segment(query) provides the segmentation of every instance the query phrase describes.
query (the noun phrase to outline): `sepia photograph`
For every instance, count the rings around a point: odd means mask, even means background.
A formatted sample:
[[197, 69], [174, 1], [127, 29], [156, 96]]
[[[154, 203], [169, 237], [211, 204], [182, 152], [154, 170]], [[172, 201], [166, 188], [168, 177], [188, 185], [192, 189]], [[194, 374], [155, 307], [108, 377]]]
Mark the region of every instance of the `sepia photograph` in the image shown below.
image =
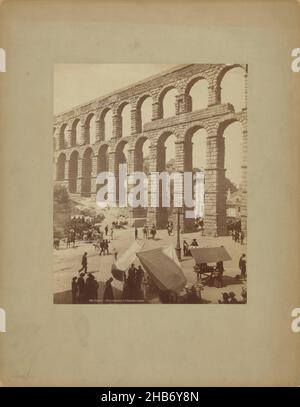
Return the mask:
[[[0, 349], [0, 387], [72, 387], [68, 402], [80, 403], [81, 386], [85, 404], [122, 402], [126, 404], [173, 402], [199, 403], [203, 396], [202, 387], [298, 387], [300, 352], [299, 253], [300, 231], [299, 201], [300, 195], [299, 169], [300, 43], [300, 0], [264, 0], [248, 2], [240, 0], [200, 1], [56, 0], [0, 0], [0, 107], [2, 214], [1, 218]], [[53, 403], [57, 403], [57, 392], [53, 392]]]
[[247, 80], [248, 67], [240, 64], [189, 64], [185, 65], [119, 64], [56, 64], [54, 71], [54, 152], [53, 215], [54, 303], [63, 304], [158, 304], [243, 304], [247, 302]]

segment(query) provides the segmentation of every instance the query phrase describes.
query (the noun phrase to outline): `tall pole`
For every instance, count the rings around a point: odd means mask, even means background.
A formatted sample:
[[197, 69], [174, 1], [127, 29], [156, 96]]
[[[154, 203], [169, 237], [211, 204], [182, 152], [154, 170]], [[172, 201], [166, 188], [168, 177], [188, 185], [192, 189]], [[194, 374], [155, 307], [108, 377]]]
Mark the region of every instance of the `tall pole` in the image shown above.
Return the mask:
[[176, 251], [177, 256], [179, 261], [181, 261], [181, 254], [180, 237], [180, 208], [177, 208], [177, 244], [175, 249]]

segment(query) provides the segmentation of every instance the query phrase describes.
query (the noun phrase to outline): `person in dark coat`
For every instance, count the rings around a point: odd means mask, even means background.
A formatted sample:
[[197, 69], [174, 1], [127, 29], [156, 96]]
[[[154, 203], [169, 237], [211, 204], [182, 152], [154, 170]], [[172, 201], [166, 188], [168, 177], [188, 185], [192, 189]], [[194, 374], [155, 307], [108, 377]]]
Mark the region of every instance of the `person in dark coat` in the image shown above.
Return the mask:
[[216, 269], [217, 273], [216, 284], [219, 288], [223, 286], [223, 271], [224, 273], [223, 261], [221, 261], [216, 263]]
[[196, 287], [193, 284], [190, 290], [189, 289], [187, 295], [186, 302], [191, 304], [200, 303], [201, 303], [201, 299], [199, 297], [197, 293]]
[[154, 241], [156, 234], [156, 228], [154, 224], [153, 224], [150, 231], [151, 234]]
[[225, 292], [223, 293], [222, 294], [222, 300], [219, 300], [218, 303], [221, 304], [227, 304], [231, 303], [229, 301], [229, 294]]
[[91, 290], [90, 288], [91, 295], [91, 299], [93, 300], [97, 300], [98, 296], [98, 289], [99, 285], [93, 274], [91, 276]]
[[112, 253], [113, 255], [115, 260], [117, 260], [118, 254], [118, 252], [116, 248], [114, 248], [112, 249]]
[[244, 233], [242, 230], [240, 233], [240, 241], [241, 245], [243, 245], [244, 237]]
[[204, 234], [204, 223], [203, 219], [200, 219], [199, 223], [200, 229], [200, 231], [203, 237]]
[[99, 255], [101, 256], [102, 254], [105, 255], [105, 243], [102, 239], [99, 244], [100, 248], [100, 250]]
[[105, 303], [113, 301], [114, 299], [112, 284], [113, 278], [111, 277], [106, 281], [105, 286], [103, 297], [103, 303]]
[[74, 304], [78, 302], [78, 288], [77, 277], [73, 277], [72, 282], [72, 303]]
[[147, 238], [147, 231], [146, 224], [143, 228], [143, 237], [146, 238]]
[[88, 273], [88, 276], [85, 282], [85, 299], [87, 303], [88, 303], [91, 298], [92, 300], [93, 288], [93, 278], [94, 276], [90, 273]]
[[81, 269], [77, 272], [81, 273], [83, 270], [85, 274], [86, 272], [87, 274], [87, 252], [84, 252], [81, 263], [82, 265]]
[[102, 249], [104, 256], [105, 254], [109, 255], [109, 243], [107, 239], [105, 239], [102, 243], [103, 251]]
[[198, 247], [198, 243], [196, 239], [194, 238], [192, 241], [190, 246], [193, 247]]
[[129, 269], [128, 270], [128, 277], [132, 277], [134, 280], [136, 277], [136, 268], [133, 263], [132, 263]]
[[137, 297], [137, 279], [136, 277], [137, 271], [133, 263], [130, 267], [128, 270], [128, 275], [126, 280], [126, 284], [124, 286], [123, 298], [127, 300], [135, 300]]
[[247, 291], [245, 287], [243, 287], [241, 293], [242, 301], [241, 299], [240, 303], [245, 304], [247, 303]]
[[81, 273], [79, 278], [78, 279], [77, 283], [78, 285], [78, 302], [82, 304], [85, 302], [85, 286], [84, 273]]
[[235, 296], [235, 293], [231, 292], [229, 294], [229, 303], [232, 304], [238, 304], [238, 301]]
[[183, 248], [184, 256], [189, 256], [190, 254], [189, 246], [186, 240], [183, 240]]
[[144, 276], [144, 272], [141, 266], [142, 265], [139, 265], [136, 272], [136, 279], [137, 289], [140, 290], [141, 290], [141, 287]]
[[108, 235], [108, 231], [109, 229], [107, 224], [105, 227], [105, 233], [106, 237]]
[[239, 266], [241, 273], [241, 278], [245, 280], [246, 280], [246, 254], [245, 256], [244, 252], [240, 258], [239, 262]]
[[135, 240], [139, 239], [138, 238], [138, 230], [135, 226]]

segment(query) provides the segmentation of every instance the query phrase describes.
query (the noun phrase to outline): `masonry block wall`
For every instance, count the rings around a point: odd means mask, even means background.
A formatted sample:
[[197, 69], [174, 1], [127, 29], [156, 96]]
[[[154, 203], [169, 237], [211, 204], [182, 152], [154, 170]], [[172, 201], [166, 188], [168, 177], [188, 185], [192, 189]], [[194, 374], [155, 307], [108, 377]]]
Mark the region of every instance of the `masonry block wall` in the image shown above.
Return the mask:
[[[243, 231], [247, 232], [247, 108], [237, 113], [230, 103], [221, 103], [221, 82], [226, 72], [237, 66], [243, 67], [247, 79], [247, 65], [199, 64], [181, 65], [159, 75], [154, 76], [70, 110], [54, 117], [54, 181], [66, 183], [70, 193], [85, 196], [96, 196], [97, 191], [96, 178], [99, 171], [110, 171], [118, 177], [118, 165], [124, 161], [124, 146], [128, 143], [128, 171], [141, 171], [143, 167], [142, 147], [146, 140], [150, 140], [150, 171], [164, 170], [165, 162], [164, 143], [169, 134], [176, 135], [176, 169], [181, 172], [191, 170], [191, 148], [190, 135], [192, 130], [202, 128], [207, 132], [207, 165], [205, 169], [205, 234], [214, 236], [226, 234], [226, 202], [224, 156], [224, 139], [223, 134], [227, 126], [239, 120], [243, 128], [242, 157], [242, 197], [241, 214]], [[205, 79], [208, 84], [208, 107], [192, 112], [192, 99], [189, 93], [192, 86], [198, 79]], [[150, 222], [165, 228], [168, 218], [168, 211], [160, 208], [149, 208], [146, 212], [142, 210], [132, 210], [133, 216], [147, 216]], [[163, 97], [171, 89], [177, 89], [174, 117], [163, 118]], [[123, 138], [122, 111], [128, 103], [131, 108], [131, 135]], [[152, 100], [152, 120], [142, 124], [141, 111], [142, 103], [149, 96]], [[112, 115], [112, 134], [110, 139], [105, 132], [105, 116], [109, 111]], [[91, 117], [95, 118], [95, 142], [91, 143]], [[181, 215], [182, 229], [187, 228], [192, 222]], [[177, 218], [174, 211], [173, 220], [176, 225]]]

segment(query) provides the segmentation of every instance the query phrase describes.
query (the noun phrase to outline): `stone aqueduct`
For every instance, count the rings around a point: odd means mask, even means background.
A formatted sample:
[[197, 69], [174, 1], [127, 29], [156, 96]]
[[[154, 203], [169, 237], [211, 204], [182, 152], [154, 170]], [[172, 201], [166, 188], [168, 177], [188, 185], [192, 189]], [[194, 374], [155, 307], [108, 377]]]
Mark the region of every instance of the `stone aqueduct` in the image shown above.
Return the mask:
[[[141, 171], [143, 167], [142, 147], [146, 139], [150, 141], [149, 171], [161, 171], [165, 169], [165, 141], [172, 133], [176, 138], [175, 145], [176, 167], [177, 171], [190, 171], [192, 145], [190, 136], [196, 129], [205, 129], [207, 134], [206, 149], [204, 220], [205, 235], [224, 235], [226, 231], [226, 200], [224, 158], [225, 154], [224, 131], [232, 123], [238, 121], [242, 127], [242, 143], [241, 164], [242, 184], [241, 217], [243, 230], [247, 234], [247, 107], [236, 113], [231, 103], [221, 103], [221, 83], [224, 76], [228, 71], [236, 67], [241, 67], [245, 72], [245, 91], [247, 96], [247, 65], [195, 64], [179, 66], [161, 74], [151, 77], [125, 88], [102, 97], [58, 115], [54, 119], [54, 178], [56, 182], [66, 183], [70, 193], [85, 196], [94, 196], [97, 190], [96, 177], [100, 171], [110, 171], [117, 174], [119, 163], [124, 162], [123, 146], [128, 143], [128, 172]], [[208, 83], [208, 107], [192, 112], [192, 100], [189, 93], [193, 85], [200, 79], [205, 79]], [[176, 114], [172, 117], [163, 118], [163, 98], [170, 89], [176, 89], [175, 110]], [[166, 227], [166, 212], [158, 208], [148, 208], [148, 221], [156, 223], [158, 227]], [[122, 109], [129, 104], [131, 108], [131, 136], [122, 137]], [[142, 104], [147, 97], [152, 97], [152, 120], [142, 124], [141, 109]], [[108, 141], [105, 132], [105, 116], [110, 109], [112, 113], [112, 136]], [[91, 144], [91, 120], [94, 116], [95, 127], [95, 142]], [[76, 141], [76, 128], [79, 122], [81, 132], [80, 142]], [[188, 220], [183, 219], [183, 224], [188, 224]]]

